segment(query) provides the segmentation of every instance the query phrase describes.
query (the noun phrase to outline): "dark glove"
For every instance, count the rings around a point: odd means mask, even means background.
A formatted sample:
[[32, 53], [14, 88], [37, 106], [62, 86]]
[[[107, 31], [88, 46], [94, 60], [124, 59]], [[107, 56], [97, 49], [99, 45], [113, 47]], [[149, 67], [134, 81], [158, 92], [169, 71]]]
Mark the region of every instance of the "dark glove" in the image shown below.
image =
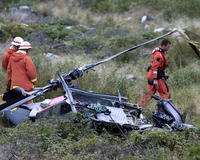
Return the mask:
[[147, 72], [149, 72], [149, 71], [152, 67], [150, 64], [147, 68]]
[[163, 79], [161, 78], [165, 77], [165, 73], [164, 70], [160, 69], [158, 69], [157, 72], [157, 79]]
[[153, 80], [148, 80], [148, 84], [151, 85], [155, 84], [154, 83]]
[[166, 73], [165, 72], [164, 78], [166, 81], [169, 77], [170, 76]]

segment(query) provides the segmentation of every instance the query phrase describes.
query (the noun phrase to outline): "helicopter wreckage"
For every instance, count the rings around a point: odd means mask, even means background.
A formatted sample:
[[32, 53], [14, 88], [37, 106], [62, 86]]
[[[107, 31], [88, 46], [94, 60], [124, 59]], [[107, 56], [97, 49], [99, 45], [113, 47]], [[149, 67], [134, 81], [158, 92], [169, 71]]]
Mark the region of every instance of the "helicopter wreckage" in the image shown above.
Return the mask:
[[[127, 98], [120, 95], [115, 95], [95, 93], [91, 91], [84, 90], [73, 86], [71, 81], [83, 76], [84, 73], [90, 69], [98, 65], [106, 62], [120, 55], [144, 45], [169, 35], [176, 31], [171, 31], [161, 36], [116, 54], [106, 59], [96, 63], [83, 66], [74, 70], [67, 74], [63, 74], [59, 71], [56, 72], [58, 79], [50, 80], [46, 86], [39, 88], [37, 88], [30, 92], [25, 91], [21, 88], [15, 88], [3, 94], [3, 101], [0, 105], [0, 115], [4, 122], [10, 125], [17, 125], [22, 123], [29, 119], [33, 121], [39, 118], [55, 116], [66, 116], [68, 112], [80, 113], [91, 119], [94, 129], [105, 128], [112, 131], [114, 130], [120, 132], [132, 130], [142, 131], [147, 129], [156, 128], [167, 128], [171, 131], [176, 130], [183, 130], [186, 128], [194, 129], [196, 128], [192, 125], [184, 123], [183, 119], [180, 113], [170, 99], [162, 99], [158, 96], [154, 95], [151, 97], [157, 101], [157, 110], [152, 115], [153, 122], [149, 122], [143, 115], [140, 107], [128, 103]], [[52, 99], [47, 99], [43, 101], [30, 104], [25, 103], [43, 95], [48, 92], [58, 88], [63, 89], [64, 96], [57, 97]]]

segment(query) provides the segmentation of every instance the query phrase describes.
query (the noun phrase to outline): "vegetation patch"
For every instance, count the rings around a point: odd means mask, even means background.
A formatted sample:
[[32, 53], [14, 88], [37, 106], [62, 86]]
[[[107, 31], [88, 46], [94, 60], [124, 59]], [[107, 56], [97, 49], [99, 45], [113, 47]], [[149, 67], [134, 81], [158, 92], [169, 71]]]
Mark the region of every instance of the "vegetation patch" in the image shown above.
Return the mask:
[[[32, 1], [28, 0], [16, 0], [18, 1], [14, 0], [1, 0], [0, 4], [2, 3], [2, 5], [0, 5], [0, 7], [0, 8], [13, 7], [24, 5], [30, 5], [31, 6], [35, 4], [36, 3], [40, 2], [40, 0], [36, 0]], [[46, 1], [48, 0], [44, 0]]]
[[81, 31], [74, 29], [67, 29], [65, 25], [58, 24], [48, 25], [50, 24], [45, 24], [39, 23], [41, 24], [32, 24], [29, 26], [35, 30], [41, 30], [50, 37], [54, 40], [62, 39], [66, 36], [77, 34], [80, 34], [81, 32]]
[[88, 8], [95, 12], [100, 12], [104, 13], [109, 12], [123, 12], [129, 10], [130, 6], [134, 4], [136, 4], [131, 0], [125, 0], [127, 1], [119, 0], [100, 0], [102, 1], [94, 0], [78, 0], [81, 6], [81, 7], [86, 8]]
[[170, 84], [174, 87], [181, 87], [188, 86], [192, 84], [198, 83], [199, 81], [200, 75], [198, 70], [196, 70], [192, 67], [187, 67], [183, 69], [172, 74], [171, 78], [170, 79]]
[[33, 31], [33, 29], [25, 25], [19, 24], [3, 24], [0, 29], [0, 41], [6, 42], [5, 41], [9, 38], [13, 38], [18, 36], [23, 37], [25, 37]]
[[[189, 0], [173, 0], [169, 1], [163, 0], [150, 0], [152, 1], [146, 0], [125, 0], [127, 1], [119, 0], [104, 0], [100, 1], [96, 0], [78, 0], [78, 3], [79, 1], [81, 7], [85, 8], [89, 8], [91, 11], [96, 12], [106, 13], [111, 12], [123, 12], [128, 11], [136, 6], [142, 6], [155, 10], [164, 12], [163, 13], [163, 15], [164, 19], [170, 21], [182, 16], [194, 17], [198, 17], [200, 13], [199, 9], [200, 7], [200, 2], [195, 0], [187, 1]], [[165, 6], [164, 8], [162, 7]]]

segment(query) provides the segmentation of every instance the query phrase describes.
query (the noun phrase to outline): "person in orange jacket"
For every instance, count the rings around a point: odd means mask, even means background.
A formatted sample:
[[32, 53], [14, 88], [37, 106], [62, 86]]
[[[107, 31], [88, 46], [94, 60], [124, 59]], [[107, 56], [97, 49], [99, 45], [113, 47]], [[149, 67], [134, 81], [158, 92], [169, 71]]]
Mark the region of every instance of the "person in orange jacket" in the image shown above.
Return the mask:
[[165, 70], [168, 65], [168, 60], [166, 55], [168, 50], [171, 48], [171, 42], [168, 40], [166, 39], [161, 42], [160, 47], [155, 48], [152, 52], [152, 60], [151, 64], [148, 68], [147, 71], [148, 89], [149, 90], [147, 94], [142, 97], [136, 104], [142, 107], [146, 106], [151, 99], [151, 96], [156, 93], [156, 91], [158, 92], [162, 99], [169, 99], [170, 97], [169, 89], [167, 84], [166, 81], [168, 79], [168, 75], [165, 72]]
[[[7, 69], [9, 62], [10, 57], [12, 54], [12, 53], [16, 52], [19, 48], [20, 45], [23, 41], [24, 40], [20, 37], [15, 37], [11, 43], [11, 47], [3, 54], [2, 59], [2, 68], [6, 70], [7, 70]], [[7, 73], [6, 77], [6, 81], [7, 91], [10, 90], [10, 85], [11, 83], [10, 78]]]
[[30, 49], [32, 48], [30, 43], [26, 41], [25, 41], [21, 43], [21, 44], [18, 51], [13, 53], [10, 58], [10, 60], [7, 71], [8, 74], [11, 78], [11, 85], [10, 89], [16, 88], [19, 87], [23, 88], [26, 91], [32, 91], [33, 88], [37, 81], [37, 75], [36, 68], [32, 61], [31, 57], [29, 55]]

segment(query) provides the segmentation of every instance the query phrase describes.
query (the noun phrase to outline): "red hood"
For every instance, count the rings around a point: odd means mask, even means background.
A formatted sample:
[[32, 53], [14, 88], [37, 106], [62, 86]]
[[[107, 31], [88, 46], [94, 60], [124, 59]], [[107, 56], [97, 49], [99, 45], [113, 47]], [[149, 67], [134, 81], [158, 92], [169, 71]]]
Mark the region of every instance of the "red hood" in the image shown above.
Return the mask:
[[167, 54], [166, 53], [162, 48], [157, 47], [152, 51], [152, 55], [153, 54], [158, 51], [159, 52], [163, 54]]
[[7, 51], [8, 54], [12, 54], [13, 53], [17, 51], [15, 49], [10, 47]]
[[24, 59], [24, 57], [28, 54], [20, 52], [16, 52], [12, 54], [11, 57], [13, 61], [17, 62], [23, 59]]

